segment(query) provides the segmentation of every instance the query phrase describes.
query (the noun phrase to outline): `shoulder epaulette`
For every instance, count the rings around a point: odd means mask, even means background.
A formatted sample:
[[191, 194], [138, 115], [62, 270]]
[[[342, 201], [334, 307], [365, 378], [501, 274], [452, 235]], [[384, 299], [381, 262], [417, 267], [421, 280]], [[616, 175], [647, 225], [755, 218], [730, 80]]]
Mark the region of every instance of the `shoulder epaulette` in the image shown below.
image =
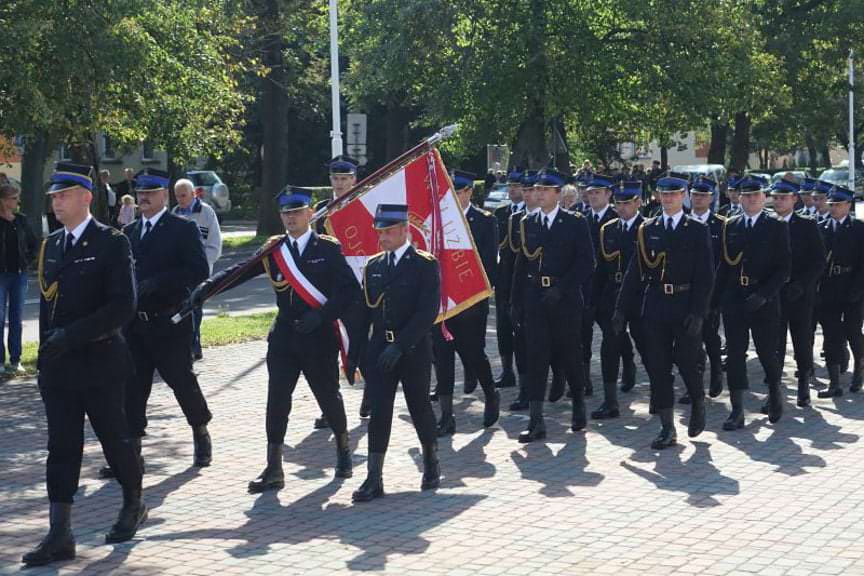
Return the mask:
[[434, 255], [428, 252], [418, 249], [415, 248], [415, 252], [420, 256], [425, 259], [431, 261], [436, 261], [436, 259]]
[[336, 244], [340, 244], [340, 241], [336, 237], [326, 234], [319, 234], [318, 237], [325, 240], [332, 242]]
[[606, 222], [601, 226], [601, 230], [605, 229], [608, 226], [619, 222], [621, 218], [615, 218]]

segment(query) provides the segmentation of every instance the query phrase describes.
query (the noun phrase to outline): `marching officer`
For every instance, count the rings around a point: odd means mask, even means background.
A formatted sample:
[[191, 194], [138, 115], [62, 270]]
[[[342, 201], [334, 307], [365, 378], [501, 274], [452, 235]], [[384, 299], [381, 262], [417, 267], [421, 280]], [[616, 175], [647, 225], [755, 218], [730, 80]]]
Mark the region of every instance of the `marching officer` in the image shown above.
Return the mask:
[[[522, 210], [513, 214], [510, 219], [508, 231], [508, 243], [512, 258], [511, 265], [512, 269], [510, 282], [511, 302], [510, 316], [513, 320], [516, 337], [515, 344], [517, 367], [519, 366], [519, 359], [523, 358], [519, 376], [519, 392], [517, 398], [509, 406], [510, 411], [522, 411], [528, 409], [529, 380], [528, 371], [526, 335], [524, 312], [524, 308], [513, 302], [512, 294], [518, 291], [517, 284], [522, 284], [526, 282], [527, 278], [524, 267], [517, 276], [515, 262], [522, 250], [521, 221], [526, 217], [540, 210], [537, 201], [537, 193], [533, 186], [537, 180], [537, 171], [529, 170], [523, 173], [521, 185], [523, 192], [524, 205]], [[499, 278], [499, 284], [503, 281]]]
[[815, 219], [818, 212], [816, 206], [812, 193], [815, 187], [816, 179], [809, 177], [802, 177], [800, 184], [800, 197], [803, 204], [802, 208], [799, 211], [802, 216], [810, 217]]
[[89, 166], [57, 162], [48, 192], [55, 216], [63, 226], [43, 240], [38, 261], [38, 277], [41, 293], [40, 307], [39, 390], [44, 403], [48, 426], [47, 488], [50, 504], [50, 530], [37, 547], [23, 556], [22, 561], [30, 567], [75, 558], [76, 544], [71, 529], [71, 507], [78, 488], [84, 440], [84, 418], [86, 414], [122, 487], [123, 505], [117, 520], [105, 539], [109, 543], [130, 540], [147, 517], [147, 509], [142, 499], [142, 470], [127, 431], [123, 408], [123, 384], [133, 369], [121, 328], [135, 313], [135, 289], [129, 242], [120, 232], [93, 219], [90, 213], [93, 186]]
[[[548, 373], [553, 360], [559, 363], [573, 396], [571, 428], [574, 432], [584, 429], [586, 422], [584, 399], [584, 385], [583, 356], [579, 347], [581, 342], [582, 314], [585, 307], [583, 288], [589, 280], [594, 268], [594, 251], [586, 218], [577, 213], [562, 210], [559, 206], [561, 188], [564, 184], [564, 177], [556, 171], [547, 169], [540, 173], [535, 186], [539, 207], [538, 211], [522, 219], [520, 226], [522, 249], [517, 258], [513, 289], [513, 307], [519, 309], [525, 323], [529, 377], [528, 397], [530, 408], [529, 427], [518, 436], [522, 444], [546, 438], [543, 408]], [[572, 342], [576, 350], [569, 349]]]
[[525, 205], [523, 200], [522, 171], [517, 168], [509, 173], [507, 179], [510, 204], [500, 206], [493, 211], [497, 225], [498, 253], [498, 264], [496, 273], [495, 298], [496, 332], [499, 353], [502, 365], [502, 375], [496, 382], [496, 387], [501, 388], [516, 386], [516, 378], [513, 370], [514, 352], [518, 374], [525, 374], [521, 348], [515, 345], [515, 330], [510, 313], [510, 294], [515, 253], [510, 247], [511, 218], [514, 214], [523, 212]]
[[[338, 198], [356, 186], [359, 163], [356, 159], [346, 155], [338, 155], [328, 163], [329, 178], [332, 190], [332, 199]], [[361, 418], [367, 418], [370, 412], [367, 389], [364, 385], [359, 413]], [[328, 235], [327, 218], [321, 218], [315, 224], [315, 232], [320, 235]], [[315, 420], [313, 425], [315, 429], [322, 429], [331, 428], [326, 416], [324, 413]], [[360, 313], [358, 310], [347, 311], [344, 321], [349, 327], [349, 333], [355, 329], [351, 325], [356, 321], [353, 316]], [[314, 213], [328, 204], [330, 200], [324, 199], [315, 204]]]
[[730, 415], [723, 425], [723, 430], [734, 430], [744, 427], [743, 392], [749, 387], [746, 370], [746, 354], [749, 347], [751, 334], [756, 351], [764, 371], [769, 393], [769, 421], [774, 424], [782, 417], [783, 405], [780, 385], [782, 374], [776, 351], [779, 334], [780, 291], [790, 278], [791, 254], [788, 225], [764, 211], [765, 193], [768, 184], [765, 179], [749, 175], [738, 180], [742, 211], [730, 217], [723, 227], [722, 256], [713, 300], [714, 308], [721, 307], [727, 343], [727, 376], [732, 408]]
[[[141, 217], [122, 230], [130, 241], [134, 258], [138, 297], [138, 311], [126, 331], [135, 366], [135, 374], [127, 388], [125, 403], [130, 432], [140, 455], [141, 438], [146, 434], [147, 420], [146, 411], [156, 369], [173, 392], [193, 432], [194, 452], [194, 465], [200, 467], [209, 466], [212, 458], [211, 441], [207, 426], [212, 416], [192, 368], [192, 358], [189, 352], [193, 335], [193, 327], [191, 315], [175, 325], [170, 318], [180, 309], [193, 289], [209, 275], [209, 267], [200, 233], [196, 224], [168, 211], [168, 173], [148, 168], [136, 176], [136, 190]], [[102, 469], [102, 477], [111, 476], [111, 469]]]
[[[713, 212], [711, 208], [717, 189], [717, 183], [712, 179], [705, 176], [698, 176], [690, 186], [691, 210], [691, 217], [707, 226], [710, 234], [713, 259], [712, 263], [715, 274], [718, 268], [722, 251], [722, 230], [725, 218]], [[722, 345], [719, 332], [720, 326], [720, 315], [719, 311], [711, 309], [703, 321], [702, 339], [704, 346], [704, 354], [700, 354], [699, 365], [700, 381], [702, 381], [706, 366], [706, 362], [710, 360], [710, 373], [709, 396], [714, 398], [722, 394], [723, 384], [723, 373], [721, 353]], [[683, 404], [689, 404], [689, 395], [685, 393], [679, 401]]]
[[816, 212], [815, 217], [818, 224], [822, 224], [831, 218], [832, 212], [827, 201], [828, 194], [833, 190], [833, 184], [821, 180], [817, 180], [814, 185], [811, 195], [813, 199]]
[[[642, 181], [625, 181], [614, 187], [615, 208], [620, 217], [605, 223], [601, 228], [598, 240], [601, 258], [595, 272], [597, 293], [599, 297], [596, 305], [598, 322], [602, 331], [601, 354], [601, 371], [603, 376], [604, 402], [590, 415], [594, 419], [618, 418], [620, 414], [617, 398], [617, 389], [619, 361], [625, 354], [625, 350], [629, 348], [632, 362], [632, 346], [626, 331], [616, 332], [612, 324], [615, 305], [622, 282], [636, 245], [636, 232], [644, 219], [640, 213], [642, 194]], [[633, 306], [626, 312], [626, 319], [644, 364], [647, 354], [644, 345], [638, 307]], [[628, 392], [635, 384], [635, 363], [632, 368], [634, 373], [622, 383], [621, 391]]]
[[384, 495], [382, 473], [385, 454], [389, 443], [396, 390], [400, 383], [422, 448], [424, 467], [421, 490], [436, 489], [440, 483], [435, 417], [429, 398], [432, 356], [431, 330], [436, 320], [440, 305], [440, 275], [438, 261], [430, 254], [416, 249], [411, 245], [408, 224], [408, 207], [403, 204], [381, 204], [377, 206], [373, 225], [379, 234], [379, 242], [384, 251], [370, 258], [364, 270], [363, 287], [367, 310], [364, 327], [372, 326], [372, 334], [365, 351], [366, 363], [372, 374], [368, 380], [372, 410], [369, 431], [368, 476], [352, 497], [354, 502], [366, 502]]
[[[453, 414], [453, 396], [455, 373], [455, 353], [458, 352], [467, 372], [469, 371], [476, 376], [485, 395], [484, 427], [490, 427], [498, 420], [500, 399], [492, 374], [490, 362], [485, 352], [486, 329], [489, 310], [488, 297], [446, 320], [446, 327], [452, 336], [452, 340], [446, 341], [440, 326], [433, 327], [434, 361], [437, 383], [438, 398], [441, 414], [436, 433], [440, 437], [455, 434], [455, 418]], [[475, 175], [462, 171], [455, 171], [452, 178], [456, 195], [472, 234], [473, 242], [481, 260], [490, 285], [494, 285], [497, 246], [495, 217], [471, 204]]]
[[[266, 257], [231, 280], [225, 281], [246, 265], [241, 262], [215, 275], [198, 286], [190, 297], [193, 304], [201, 302], [217, 290], [221, 293], [265, 273], [274, 289], [279, 310], [269, 334], [266, 360], [268, 371], [268, 390], [266, 414], [267, 464], [263, 472], [247, 486], [250, 494], [284, 488], [282, 461], [283, 446], [292, 405], [292, 395], [302, 371], [319, 406], [330, 424], [336, 440], [337, 456], [335, 477], [351, 478], [352, 464], [344, 405], [339, 389], [339, 329], [335, 322], [360, 301], [360, 289], [336, 239], [311, 230], [311, 190], [287, 185], [277, 197], [280, 215], [286, 234], [272, 237], [266, 246], [280, 245]], [[302, 296], [288, 279], [289, 274], [307, 288], [306, 293], [319, 292], [321, 300], [307, 300], [312, 296]]]
[[[591, 206], [585, 215], [588, 221], [595, 254], [595, 262], [602, 262], [600, 231], [603, 225], [618, 218], [618, 214], [610, 203], [614, 181], [611, 177], [594, 173], [586, 188], [586, 198]], [[593, 340], [593, 327], [595, 322], [602, 327], [596, 308], [602, 297], [600, 282], [601, 275], [594, 274], [586, 288], [586, 310], [582, 318], [582, 342], [583, 364], [586, 396], [593, 396], [593, 384], [590, 371]], [[632, 347], [627, 336], [621, 336], [627, 339], [626, 345], [622, 347], [623, 357], [623, 381], [635, 384], [635, 366], [632, 355]], [[606, 327], [610, 326], [609, 322], [605, 322]]]
[[818, 393], [819, 398], [840, 397], [843, 392], [839, 381], [845, 348], [847, 343], [851, 349], [854, 362], [850, 392], [860, 392], [864, 378], [864, 339], [862, 335], [862, 317], [864, 313], [864, 224], [851, 214], [853, 192], [846, 187], [835, 185], [827, 196], [831, 217], [820, 225], [828, 254], [827, 267], [821, 281], [819, 296], [820, 320], [824, 333], [825, 359], [829, 375], [829, 388]]
[[622, 332], [626, 319], [626, 311], [635, 304], [641, 309], [643, 335], [650, 360], [647, 365], [651, 387], [651, 404], [661, 421], [661, 431], [651, 445], [653, 449], [665, 449], [678, 443], [674, 422], [674, 395], [672, 367], [676, 364], [692, 401], [688, 435], [695, 438], [705, 427], [704, 387], [698, 373], [698, 361], [703, 322], [706, 315], [714, 278], [710, 239], [707, 227], [684, 213], [683, 202], [687, 192], [688, 180], [668, 175], [659, 179], [656, 187], [662, 203], [662, 214], [642, 222], [637, 234], [637, 255], [630, 261], [618, 299], [613, 320], [616, 331]]
[[[772, 186], [773, 207], [778, 219], [787, 223], [790, 237], [791, 259], [790, 279], [780, 292], [781, 317], [777, 353], [781, 367], [786, 359], [787, 328], [791, 335], [797, 370], [797, 405], [802, 408], [810, 406], [809, 382], [813, 369], [813, 322], [817, 285], [826, 266], [826, 254], [824, 241], [814, 218], [794, 211], [799, 185], [793, 180], [784, 177]], [[763, 409], [763, 413], [767, 413], [767, 404]]]

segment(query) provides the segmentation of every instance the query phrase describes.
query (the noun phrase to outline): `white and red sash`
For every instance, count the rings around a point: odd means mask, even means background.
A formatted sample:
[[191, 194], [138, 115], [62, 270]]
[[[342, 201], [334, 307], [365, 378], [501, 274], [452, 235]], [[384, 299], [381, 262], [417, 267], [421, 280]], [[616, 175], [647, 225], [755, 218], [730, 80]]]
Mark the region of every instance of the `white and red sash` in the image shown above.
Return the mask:
[[[291, 252], [288, 248], [287, 242], [283, 241], [278, 249], [272, 253], [274, 259], [279, 270], [285, 279], [289, 283], [300, 298], [311, 308], [317, 310], [324, 306], [327, 301], [327, 297], [304, 275], [295, 261]], [[347, 368], [347, 361], [349, 349], [349, 340], [347, 331], [341, 321], [337, 319], [333, 325], [339, 343], [343, 369]]]

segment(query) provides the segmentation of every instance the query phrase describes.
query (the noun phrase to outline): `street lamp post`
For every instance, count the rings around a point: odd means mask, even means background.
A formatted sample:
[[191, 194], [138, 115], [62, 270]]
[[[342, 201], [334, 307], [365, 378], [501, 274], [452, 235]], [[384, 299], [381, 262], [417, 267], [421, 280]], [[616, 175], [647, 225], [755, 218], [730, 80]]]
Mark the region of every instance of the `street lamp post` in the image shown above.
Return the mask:
[[331, 88], [332, 110], [331, 151], [331, 157], [342, 155], [343, 151], [343, 146], [341, 126], [340, 93], [339, 64], [338, 33], [338, 23], [337, 0], [329, 0], [330, 44], [331, 66]]
[[849, 189], [854, 192], [855, 188], [855, 173], [856, 165], [855, 136], [854, 113], [854, 50], [850, 49], [848, 62], [849, 88], [849, 143], [848, 147], [849, 155], [849, 182], [848, 180]]

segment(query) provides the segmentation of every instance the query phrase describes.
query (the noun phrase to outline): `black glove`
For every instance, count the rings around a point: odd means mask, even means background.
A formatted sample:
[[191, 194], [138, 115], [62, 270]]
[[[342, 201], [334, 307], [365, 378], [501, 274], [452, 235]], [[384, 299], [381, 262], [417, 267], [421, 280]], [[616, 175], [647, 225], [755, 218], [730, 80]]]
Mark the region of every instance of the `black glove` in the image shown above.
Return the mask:
[[701, 336], [703, 324], [703, 318], [697, 315], [691, 313], [686, 316], [683, 321], [683, 325], [688, 335], [695, 338]]
[[786, 294], [787, 298], [790, 302], [795, 301], [801, 298], [804, 294], [804, 288], [797, 282], [790, 282], [786, 288]]
[[616, 310], [613, 315], [611, 320], [612, 324], [612, 328], [615, 335], [620, 335], [624, 332], [626, 325], [626, 320], [625, 315], [621, 312]]
[[544, 290], [542, 297], [542, 301], [547, 305], [552, 306], [557, 306], [560, 302], [562, 298], [562, 294], [560, 288], [557, 286], [552, 286]]
[[45, 340], [39, 345], [39, 355], [42, 360], [50, 361], [60, 357], [60, 356], [69, 351], [70, 347], [68, 340], [66, 336], [65, 329], [60, 328], [47, 331]]
[[189, 300], [190, 305], [194, 308], [198, 308], [201, 307], [211, 287], [211, 283], [208, 281], [204, 281], [195, 288], [190, 295]]
[[745, 308], [748, 312], [752, 313], [760, 309], [767, 302], [766, 298], [756, 292], [745, 299]]
[[395, 368], [402, 355], [401, 347], [396, 343], [392, 343], [387, 345], [387, 346], [381, 354], [378, 360], [378, 365], [381, 370], [385, 372], [392, 372]]
[[318, 328], [322, 323], [321, 314], [315, 310], [309, 310], [300, 318], [295, 321], [295, 328], [298, 333], [303, 334], [309, 334]]

